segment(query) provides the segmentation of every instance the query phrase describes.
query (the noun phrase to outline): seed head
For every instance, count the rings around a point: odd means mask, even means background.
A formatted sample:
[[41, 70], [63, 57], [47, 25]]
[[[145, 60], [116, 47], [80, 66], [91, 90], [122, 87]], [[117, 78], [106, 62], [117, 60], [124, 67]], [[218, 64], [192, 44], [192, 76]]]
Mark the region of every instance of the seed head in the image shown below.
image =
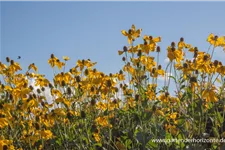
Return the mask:
[[132, 29], [129, 29], [128, 32], [130, 34], [132, 34]]
[[41, 89], [44, 93], [45, 89], [43, 86]]
[[107, 87], [111, 87], [112, 85], [111, 81], [109, 80], [108, 79], [106, 83]]
[[154, 38], [151, 36], [149, 36], [149, 39], [152, 40]]
[[175, 42], [172, 42], [171, 45], [172, 48], [176, 47], [175, 46]]
[[209, 56], [208, 55], [204, 55], [204, 56], [203, 60], [206, 61], [208, 60]]
[[214, 37], [215, 42], [218, 38], [217, 34], [215, 37], [214, 35]]
[[67, 90], [68, 95], [71, 95], [72, 93], [72, 91], [70, 87], [68, 87]]
[[193, 83], [197, 83], [197, 78], [193, 76], [193, 77], [190, 78], [190, 82]]
[[138, 50], [138, 54], [136, 54], [140, 57], [142, 55], [142, 51], [140, 50]]
[[217, 67], [219, 63], [219, 61], [217, 60], [214, 61], [214, 66]]
[[55, 57], [54, 54], [51, 54], [51, 58], [53, 59]]
[[158, 45], [156, 51], [159, 52], [161, 51], [160, 45], [159, 47]]
[[11, 60], [10, 63], [12, 65], [14, 65], [14, 60]]
[[9, 62], [10, 62], [10, 58], [8, 57], [6, 57], [6, 61]]
[[162, 66], [160, 64], [158, 67], [158, 70], [161, 70], [162, 68]]
[[184, 63], [183, 66], [183, 68], [188, 68], [188, 67], [187, 63]]
[[80, 76], [76, 76], [76, 82], [80, 82], [81, 81]]
[[129, 51], [128, 50], [128, 49], [125, 45], [123, 48], [124, 53], [125, 52]]
[[89, 73], [88, 69], [85, 69], [84, 73], [87, 77]]
[[65, 81], [63, 79], [61, 83], [63, 87], [66, 85]]
[[184, 38], [182, 36], [180, 39], [180, 42], [183, 42], [184, 40]]

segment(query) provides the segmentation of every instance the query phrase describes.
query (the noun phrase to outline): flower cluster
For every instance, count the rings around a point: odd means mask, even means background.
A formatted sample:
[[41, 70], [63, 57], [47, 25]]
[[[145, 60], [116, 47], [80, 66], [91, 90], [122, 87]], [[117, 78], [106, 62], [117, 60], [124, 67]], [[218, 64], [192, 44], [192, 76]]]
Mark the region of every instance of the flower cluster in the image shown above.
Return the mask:
[[[220, 37], [210, 34], [207, 40], [210, 45], [208, 51], [201, 51], [196, 47], [189, 44], [182, 38], [177, 42], [173, 42], [168, 46], [167, 50], [161, 50], [160, 43], [162, 39], [151, 35], [144, 35], [142, 39], [144, 43], [136, 44], [136, 40], [141, 37], [142, 29], [136, 29], [134, 24], [128, 31], [122, 30], [122, 34], [127, 38], [128, 44], [118, 51], [118, 55], [122, 55], [122, 59], [124, 66], [116, 73], [105, 74], [95, 68], [96, 62], [92, 62], [90, 59], [77, 61], [75, 66], [66, 71], [65, 67], [70, 58], [66, 56], [61, 60], [53, 54], [49, 58], [48, 63], [53, 70], [54, 74], [54, 78], [50, 80], [38, 72], [38, 67], [33, 63], [29, 65], [26, 71], [22, 70], [21, 65], [8, 57], [6, 57], [6, 64], [0, 62], [0, 73], [2, 77], [0, 81], [0, 149], [70, 149], [74, 148], [79, 149], [182, 149], [186, 147], [196, 148], [196, 144], [190, 143], [155, 143], [151, 140], [161, 138], [168, 139], [177, 138], [181, 139], [188, 138], [222, 138], [225, 134], [225, 95], [224, 91], [225, 83], [224, 77], [225, 73], [225, 67], [221, 61], [213, 59], [214, 50], [218, 48], [225, 48], [225, 36]], [[222, 143], [213, 143], [211, 144], [197, 144], [198, 148], [219, 148]], [[166, 67], [160, 59], [161, 51], [166, 51], [169, 61]], [[187, 58], [187, 52], [192, 53], [192, 58]], [[46, 92], [50, 94], [51, 98], [47, 97]], [[30, 83], [34, 80], [34, 84]], [[163, 84], [161, 79], [164, 79]]]

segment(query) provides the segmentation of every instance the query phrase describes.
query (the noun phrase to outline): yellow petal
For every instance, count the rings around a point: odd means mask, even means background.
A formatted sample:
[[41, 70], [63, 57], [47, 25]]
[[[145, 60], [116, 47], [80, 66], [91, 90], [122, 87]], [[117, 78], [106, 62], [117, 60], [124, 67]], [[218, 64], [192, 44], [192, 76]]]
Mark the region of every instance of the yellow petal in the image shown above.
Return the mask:
[[128, 36], [128, 33], [124, 30], [121, 31], [124, 36]]
[[161, 42], [161, 37], [157, 37], [152, 40], [155, 42]]
[[118, 53], [120, 55], [124, 54], [122, 53], [124, 52], [119, 50]]
[[135, 31], [136, 29], [135, 25], [133, 24], [131, 28], [131, 29]]
[[213, 35], [212, 33], [208, 36], [207, 41], [210, 42], [214, 39], [214, 34]]

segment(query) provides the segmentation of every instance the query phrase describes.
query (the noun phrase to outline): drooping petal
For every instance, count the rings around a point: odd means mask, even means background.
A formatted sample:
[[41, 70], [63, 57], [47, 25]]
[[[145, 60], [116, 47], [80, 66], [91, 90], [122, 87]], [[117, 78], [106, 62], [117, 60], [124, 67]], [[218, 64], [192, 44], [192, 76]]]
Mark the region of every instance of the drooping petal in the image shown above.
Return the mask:
[[128, 36], [128, 33], [124, 30], [121, 31], [121, 32], [124, 36]]

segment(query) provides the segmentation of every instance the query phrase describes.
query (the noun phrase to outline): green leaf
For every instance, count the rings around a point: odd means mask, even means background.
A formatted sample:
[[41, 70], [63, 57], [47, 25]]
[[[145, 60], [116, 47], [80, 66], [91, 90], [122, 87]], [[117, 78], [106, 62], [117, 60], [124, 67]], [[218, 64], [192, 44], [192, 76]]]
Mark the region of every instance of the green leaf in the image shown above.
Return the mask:
[[216, 137], [219, 137], [219, 133], [216, 127], [213, 127], [213, 132]]
[[153, 140], [148, 140], [150, 141], [146, 144], [146, 148], [151, 148], [156, 149], [158, 147], [157, 143], [152, 141]]
[[185, 87], [185, 85], [181, 85], [180, 89], [186, 88]]
[[224, 121], [223, 117], [221, 116], [220, 112], [217, 112], [217, 116], [220, 124], [222, 124]]
[[172, 139], [172, 135], [171, 134], [167, 132], [165, 138], [166, 139]]
[[129, 139], [128, 138], [125, 142], [126, 147], [129, 149], [131, 148], [132, 141]]
[[62, 142], [61, 139], [57, 139], [56, 142], [59, 146], [62, 146]]
[[173, 76], [168, 76], [173, 79], [174, 79], [175, 83], [177, 83], [176, 78]]

